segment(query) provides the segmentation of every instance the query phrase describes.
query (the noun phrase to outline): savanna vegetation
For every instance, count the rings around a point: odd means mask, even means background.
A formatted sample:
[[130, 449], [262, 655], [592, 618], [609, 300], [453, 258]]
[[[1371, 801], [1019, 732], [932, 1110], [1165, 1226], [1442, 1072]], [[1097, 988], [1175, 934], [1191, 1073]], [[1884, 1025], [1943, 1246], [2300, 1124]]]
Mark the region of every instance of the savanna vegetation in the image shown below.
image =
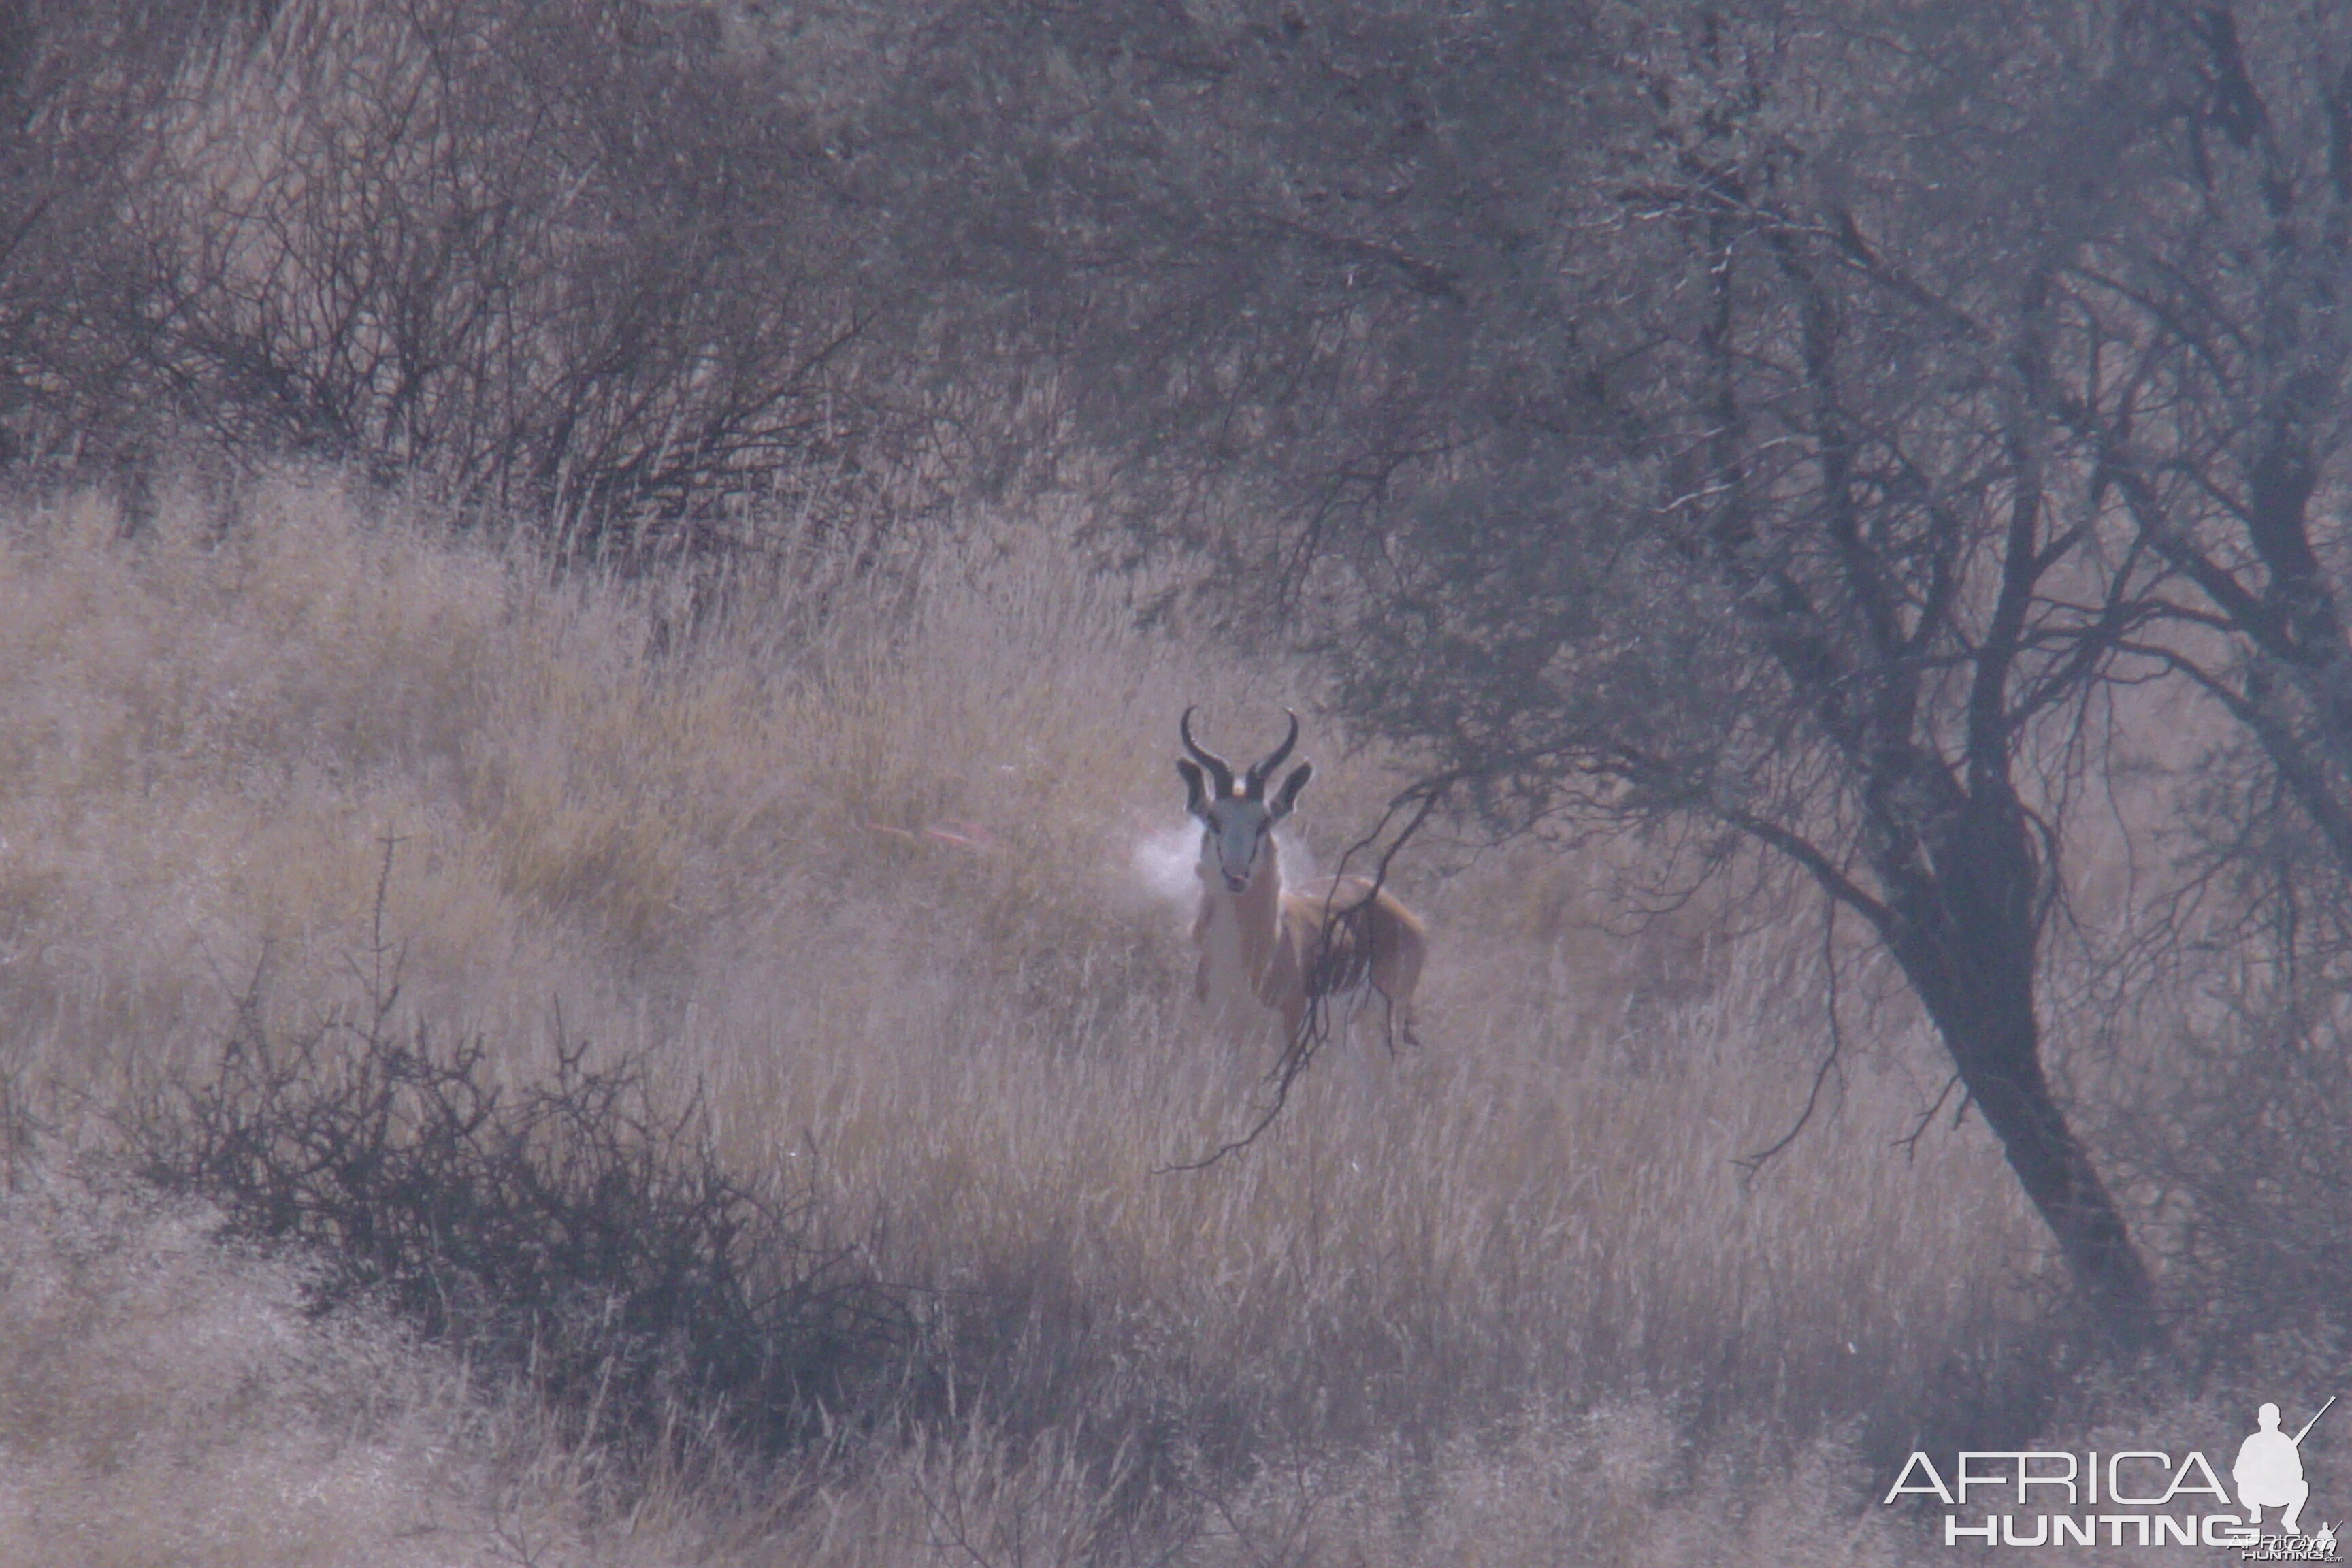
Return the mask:
[[[1879, 1502], [1914, 1448], [2235, 1448], [2260, 1398], [2315, 1406], [2346, 1373], [2347, 786], [2341, 291], [2352, 283], [2352, 23], [2298, 4], [1056, 5], [287, 0], [229, 6], [27, 1], [0, 19], [0, 1559], [32, 1563], [1897, 1563], [1946, 1552], [1929, 1512]], [[1285, 863], [1375, 865], [1433, 930], [1417, 1047], [1334, 1027], [1286, 1057], [1211, 1037], [1194, 1004], [1177, 715], [1194, 704], [1212, 743], [1254, 756], [1297, 709], [1318, 768]], [[2306, 1445], [2317, 1521], [2352, 1485], [2326, 1425]]]

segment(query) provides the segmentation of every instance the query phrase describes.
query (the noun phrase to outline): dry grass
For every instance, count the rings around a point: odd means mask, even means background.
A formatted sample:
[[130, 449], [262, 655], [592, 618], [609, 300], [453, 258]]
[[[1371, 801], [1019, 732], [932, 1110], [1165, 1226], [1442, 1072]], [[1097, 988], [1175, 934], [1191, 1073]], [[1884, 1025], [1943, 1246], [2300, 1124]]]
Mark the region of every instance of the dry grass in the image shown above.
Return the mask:
[[[334, 1005], [366, 940], [384, 839], [397, 839], [383, 921], [404, 942], [409, 1005], [485, 1032], [518, 1079], [544, 1067], [553, 1019], [704, 1089], [732, 1165], [812, 1192], [884, 1275], [934, 1291], [960, 1420], [734, 1497], [660, 1493], [617, 1535], [575, 1509], [547, 1559], [1045, 1563], [1172, 1550], [1198, 1563], [1587, 1561], [1890, 1561], [1910, 1548], [1855, 1507], [1874, 1455], [1908, 1449], [1922, 1412], [1958, 1431], [2030, 1371], [2041, 1239], [1978, 1126], [1888, 1151], [1939, 1081], [1930, 1050], [1895, 1015], [1857, 1050], [1830, 1121], [1751, 1182], [1732, 1163], [1785, 1131], [1822, 1043], [1796, 933], [1713, 951], [1602, 932], [1599, 860], [1409, 854], [1402, 891], [1433, 918], [1423, 1048], [1392, 1057], [1362, 1037], [1322, 1061], [1260, 1144], [1200, 1171], [1171, 1171], [1248, 1126], [1265, 1066], [1197, 1037], [1181, 911], [1149, 873], [1181, 828], [1170, 742], [1187, 701], [1234, 752], [1314, 696], [1295, 672], [1134, 626], [1118, 589], [1073, 565], [1053, 529], [999, 524], [904, 592], [835, 608], [818, 636], [753, 605], [657, 656], [652, 588], [581, 584], [361, 509], [318, 479], [286, 480], [220, 518], [183, 499], [137, 538], [88, 498], [16, 518], [0, 536], [0, 1044], [16, 1094], [67, 1142], [103, 1143], [103, 1112], [147, 1074], [196, 1070], [249, 977], [289, 1019]], [[41, 1497], [86, 1523], [93, 1562], [138, 1560], [157, 1530], [253, 1543], [247, 1561], [394, 1560], [366, 1548], [395, 1517], [488, 1508], [482, 1460], [380, 1463], [383, 1484], [281, 1549], [267, 1510], [186, 1522], [165, 1503], [110, 1504], [89, 1451], [112, 1422], [145, 1422], [165, 1447], [226, 1426], [219, 1459], [299, 1490], [391, 1444], [461, 1456], [480, 1415], [431, 1375], [327, 1358], [303, 1388], [388, 1378], [378, 1428], [442, 1437], [299, 1436], [270, 1404], [207, 1407], [166, 1374], [43, 1384]], [[320, 1333], [174, 1222], [175, 1299], [246, 1325], [223, 1355], [262, 1356]], [[1327, 860], [1377, 813], [1391, 781], [1310, 716], [1306, 838]], [[62, 1320], [9, 1278], [0, 1352], [27, 1366]], [[47, 1246], [58, 1221], [19, 1204], [16, 1246]], [[131, 1311], [133, 1283], [92, 1276], [90, 1298]], [[12, 1403], [0, 1446], [29, 1442]]]
[[358, 1315], [328, 1326], [304, 1321], [286, 1267], [225, 1252], [210, 1242], [205, 1217], [58, 1179], [13, 1197], [0, 1220], [0, 1410], [5, 1410], [5, 1466], [0, 1468], [0, 1562], [68, 1564], [432, 1563], [449, 1560], [452, 1541], [485, 1541], [493, 1502], [487, 1468], [467, 1463], [487, 1425], [449, 1366], [402, 1345], [386, 1325]]

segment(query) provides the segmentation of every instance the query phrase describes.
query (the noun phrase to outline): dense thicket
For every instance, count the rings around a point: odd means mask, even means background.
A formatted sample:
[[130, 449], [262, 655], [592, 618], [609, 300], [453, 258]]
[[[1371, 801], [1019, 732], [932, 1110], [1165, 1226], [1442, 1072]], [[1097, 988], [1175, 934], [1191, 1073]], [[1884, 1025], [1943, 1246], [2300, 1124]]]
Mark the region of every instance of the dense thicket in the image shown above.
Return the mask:
[[290, 457], [331, 461], [607, 554], [774, 542], [785, 523], [916, 513], [937, 504], [938, 457], [954, 442], [906, 375], [916, 314], [811, 105], [704, 9], [617, 3], [293, 4], [244, 15], [126, 4], [23, 8], [7, 37], [14, 147], [5, 191], [15, 246], [5, 320], [12, 449], [26, 457], [143, 474], [161, 462]]

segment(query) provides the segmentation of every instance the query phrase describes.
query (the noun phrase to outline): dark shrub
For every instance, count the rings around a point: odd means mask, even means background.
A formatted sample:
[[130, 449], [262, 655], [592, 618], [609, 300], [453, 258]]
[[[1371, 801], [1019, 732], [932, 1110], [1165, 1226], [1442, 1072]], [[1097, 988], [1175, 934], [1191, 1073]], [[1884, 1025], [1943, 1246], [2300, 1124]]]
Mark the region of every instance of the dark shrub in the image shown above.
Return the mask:
[[362, 1295], [388, 1303], [428, 1339], [447, 1343], [487, 1371], [525, 1379], [585, 1437], [645, 1449], [686, 1434], [714, 1433], [767, 1453], [889, 1407], [908, 1368], [919, 1326], [905, 1297], [877, 1282], [847, 1247], [825, 1243], [809, 1200], [758, 1194], [726, 1172], [707, 1143], [699, 1100], [666, 1112], [636, 1062], [593, 1068], [586, 1047], [559, 1041], [552, 1076], [519, 1089], [496, 1082], [483, 1042], [395, 1024], [387, 994], [361, 1016], [275, 1037], [249, 1006], [210, 1081], [174, 1084], [148, 1098], [131, 1126], [144, 1173], [163, 1187], [210, 1198], [243, 1237], [310, 1247], [323, 1259], [312, 1300], [322, 1313]]

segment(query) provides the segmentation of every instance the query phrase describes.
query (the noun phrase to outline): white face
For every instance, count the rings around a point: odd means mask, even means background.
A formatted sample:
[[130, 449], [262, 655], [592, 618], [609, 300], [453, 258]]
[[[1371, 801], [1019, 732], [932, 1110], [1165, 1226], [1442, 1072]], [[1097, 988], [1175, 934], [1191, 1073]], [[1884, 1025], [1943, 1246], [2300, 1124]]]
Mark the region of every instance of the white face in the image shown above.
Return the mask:
[[1203, 877], [1221, 876], [1228, 890], [1237, 893], [1246, 889], [1276, 818], [1266, 803], [1243, 798], [1230, 798], [1207, 803], [1200, 815], [1204, 826], [1201, 862]]

